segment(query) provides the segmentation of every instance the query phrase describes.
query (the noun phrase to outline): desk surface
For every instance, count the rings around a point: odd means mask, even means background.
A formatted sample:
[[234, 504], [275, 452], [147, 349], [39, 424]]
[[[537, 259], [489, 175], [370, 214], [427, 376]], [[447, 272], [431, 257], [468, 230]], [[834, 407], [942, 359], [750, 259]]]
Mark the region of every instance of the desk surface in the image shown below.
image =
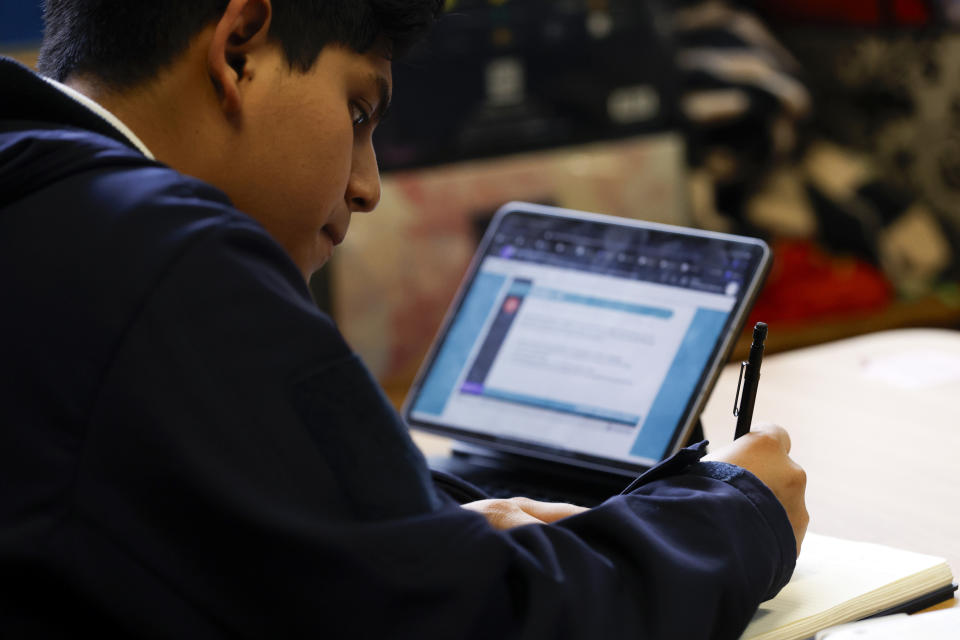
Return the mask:
[[[829, 535], [879, 543], [946, 557], [957, 577], [960, 572], [960, 386], [960, 332], [931, 329], [907, 329], [874, 334], [770, 356], [764, 362], [755, 411], [755, 421], [777, 421], [790, 431], [793, 443], [792, 455], [808, 472], [807, 502], [811, 517], [810, 530]], [[739, 364], [726, 367], [703, 414], [704, 431], [714, 446], [731, 441], [735, 422], [731, 414]], [[447, 440], [416, 433], [418, 444], [432, 455], [447, 448]]]
[[[793, 446], [791, 454], [808, 472], [807, 504], [811, 515], [811, 530], [824, 534], [891, 545], [946, 557], [957, 575], [960, 565], [960, 340], [960, 332], [941, 330], [900, 330], [861, 337], [771, 356], [764, 362], [754, 419], [776, 421], [790, 430]], [[724, 371], [703, 415], [705, 433], [714, 445], [730, 442], [735, 421], [731, 414], [739, 367], [733, 364]]]

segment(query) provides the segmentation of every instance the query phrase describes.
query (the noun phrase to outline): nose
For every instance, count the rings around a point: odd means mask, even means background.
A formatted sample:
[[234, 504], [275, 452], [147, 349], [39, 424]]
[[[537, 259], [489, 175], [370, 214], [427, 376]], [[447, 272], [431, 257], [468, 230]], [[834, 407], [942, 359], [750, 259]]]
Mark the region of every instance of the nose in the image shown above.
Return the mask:
[[364, 145], [363, 149], [354, 154], [350, 177], [346, 194], [347, 205], [351, 212], [369, 212], [374, 210], [380, 199], [381, 188], [379, 170], [373, 145]]

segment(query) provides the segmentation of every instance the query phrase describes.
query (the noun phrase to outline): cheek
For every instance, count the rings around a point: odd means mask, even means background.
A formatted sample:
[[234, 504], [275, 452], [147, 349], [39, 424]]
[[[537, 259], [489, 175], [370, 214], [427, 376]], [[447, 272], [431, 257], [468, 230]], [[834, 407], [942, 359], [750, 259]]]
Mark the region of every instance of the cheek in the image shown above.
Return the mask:
[[283, 162], [278, 163], [273, 172], [274, 185], [283, 192], [276, 201], [278, 216], [287, 219], [291, 227], [296, 226], [299, 232], [317, 229], [325, 224], [328, 217], [343, 203], [351, 170], [352, 136], [346, 138], [342, 135], [332, 135], [326, 134], [300, 139], [289, 146]]
[[317, 143], [305, 154], [310, 160], [303, 163], [302, 184], [311, 201], [313, 207], [321, 207], [325, 210], [342, 205], [350, 178], [353, 149], [353, 136], [351, 130], [347, 132], [329, 131], [324, 136], [318, 136]]

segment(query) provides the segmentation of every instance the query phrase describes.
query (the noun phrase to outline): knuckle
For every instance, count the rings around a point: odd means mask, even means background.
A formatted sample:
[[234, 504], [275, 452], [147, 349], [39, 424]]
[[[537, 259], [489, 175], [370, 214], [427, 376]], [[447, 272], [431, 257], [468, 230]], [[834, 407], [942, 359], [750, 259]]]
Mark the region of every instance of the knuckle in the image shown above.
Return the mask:
[[807, 472], [801, 467], [797, 466], [796, 473], [797, 479], [797, 483], [801, 489], [805, 489], [807, 485]]
[[774, 451], [780, 449], [780, 441], [775, 434], [767, 431], [756, 432], [754, 440], [757, 447], [764, 451]]
[[786, 429], [779, 425], [771, 423], [763, 427], [759, 433], [768, 438], [771, 445], [775, 445], [779, 448], [783, 450], [789, 451], [790, 447], [790, 436]]

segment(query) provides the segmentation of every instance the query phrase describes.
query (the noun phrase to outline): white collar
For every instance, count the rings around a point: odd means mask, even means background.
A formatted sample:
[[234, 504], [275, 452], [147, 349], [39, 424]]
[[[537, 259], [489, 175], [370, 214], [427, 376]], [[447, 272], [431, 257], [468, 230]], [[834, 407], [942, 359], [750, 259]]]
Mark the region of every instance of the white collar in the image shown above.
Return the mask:
[[45, 80], [72, 99], [92, 111], [120, 132], [132, 144], [148, 158], [155, 161], [154, 156], [141, 140], [121, 121], [109, 111], [87, 96], [66, 85], [47, 77], [41, 76]]

